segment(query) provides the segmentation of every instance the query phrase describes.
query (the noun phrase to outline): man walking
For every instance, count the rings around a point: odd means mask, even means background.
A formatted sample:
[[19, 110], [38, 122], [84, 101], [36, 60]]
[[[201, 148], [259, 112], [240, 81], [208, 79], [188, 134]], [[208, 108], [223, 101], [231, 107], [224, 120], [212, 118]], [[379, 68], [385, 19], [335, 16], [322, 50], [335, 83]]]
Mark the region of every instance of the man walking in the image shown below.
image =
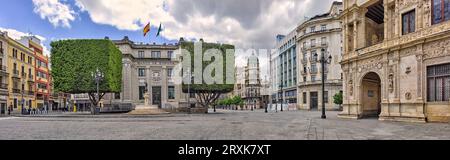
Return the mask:
[[12, 102], [8, 108], [8, 116], [11, 115], [12, 109]]

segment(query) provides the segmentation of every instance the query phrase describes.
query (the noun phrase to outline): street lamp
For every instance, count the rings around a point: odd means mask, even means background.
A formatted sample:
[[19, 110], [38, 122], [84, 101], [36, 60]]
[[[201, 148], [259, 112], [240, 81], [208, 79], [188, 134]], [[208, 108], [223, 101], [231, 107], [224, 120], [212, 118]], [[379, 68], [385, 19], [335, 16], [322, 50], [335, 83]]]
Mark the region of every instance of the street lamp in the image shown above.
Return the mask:
[[97, 67], [96, 71], [91, 73], [92, 77], [93, 77], [96, 84], [97, 98], [98, 102], [97, 103], [94, 107], [94, 111], [93, 114], [97, 114], [98, 105], [100, 101], [99, 85], [102, 80], [103, 82], [104, 74], [105, 73], [101, 72]]
[[[330, 54], [328, 58], [325, 58], [325, 55], [326, 49], [322, 49], [321, 52], [321, 57], [319, 61], [321, 64], [322, 78], [322, 114], [321, 118], [324, 119], [326, 119], [326, 114], [325, 100], [325, 68], [325, 64], [330, 64], [332, 59], [332, 57]], [[313, 56], [317, 58], [318, 57], [317, 53]]]
[[186, 74], [186, 76], [189, 76], [188, 91], [187, 99], [188, 105], [189, 114], [191, 114], [191, 105], [190, 101], [191, 97], [190, 85], [192, 82], [194, 77], [191, 72], [190, 69], [189, 69]]
[[279, 111], [283, 112], [284, 111], [283, 106], [284, 101], [285, 103], [284, 99], [284, 95], [283, 88], [286, 87], [284, 84], [281, 84], [279, 85], [281, 93], [281, 98], [280, 102], [281, 106], [281, 110]]

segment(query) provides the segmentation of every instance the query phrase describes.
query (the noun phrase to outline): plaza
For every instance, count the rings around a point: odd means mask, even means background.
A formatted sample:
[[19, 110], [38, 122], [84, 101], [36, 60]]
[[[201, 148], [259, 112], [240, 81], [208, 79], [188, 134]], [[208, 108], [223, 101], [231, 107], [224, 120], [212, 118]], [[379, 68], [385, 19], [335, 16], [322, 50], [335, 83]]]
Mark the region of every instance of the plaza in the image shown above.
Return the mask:
[[328, 120], [320, 119], [320, 113], [316, 111], [292, 111], [264, 113], [264, 110], [248, 111], [238, 111], [218, 110], [217, 113], [203, 114], [175, 114], [152, 116], [131, 116], [123, 114], [107, 114], [95, 116], [84, 114], [64, 114], [46, 115], [38, 117], [0, 117], [0, 140], [119, 140], [394, 140], [450, 140], [450, 125], [446, 123], [412, 123], [379, 121], [375, 119], [367, 119], [355, 120], [341, 119], [337, 117], [338, 112], [327, 112]]

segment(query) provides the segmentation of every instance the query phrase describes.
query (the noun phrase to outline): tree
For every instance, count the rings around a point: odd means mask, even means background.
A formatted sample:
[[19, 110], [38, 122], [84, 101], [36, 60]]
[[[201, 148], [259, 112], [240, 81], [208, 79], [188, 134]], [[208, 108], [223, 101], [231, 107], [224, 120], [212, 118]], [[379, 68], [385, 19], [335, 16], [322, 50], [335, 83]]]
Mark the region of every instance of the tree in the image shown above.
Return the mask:
[[[118, 48], [109, 40], [62, 40], [60, 41], [55, 41], [51, 43], [52, 70], [51, 72], [53, 77], [54, 89], [57, 92], [76, 94], [82, 94], [87, 93], [93, 105], [96, 107], [106, 93], [119, 92], [121, 91], [122, 77], [122, 54]], [[97, 89], [95, 81], [92, 75], [97, 69], [105, 75], [99, 85], [99, 95], [97, 95]]]
[[[219, 97], [223, 94], [231, 92], [234, 88], [234, 84], [225, 84], [227, 83], [219, 84], [215, 83], [213, 84], [209, 84], [202, 80], [202, 83], [195, 83], [190, 85], [183, 83], [182, 88], [183, 86], [183, 92], [186, 93], [190, 92], [196, 94], [196, 98], [198, 103], [204, 108], [208, 108], [217, 101]], [[202, 51], [201, 55], [202, 63], [202, 73], [209, 68], [207, 67], [216, 61], [217, 57], [215, 57], [210, 61], [204, 61], [203, 59], [205, 56], [205, 52], [211, 49], [216, 49], [222, 53], [223, 67], [223, 80], [225, 83], [227, 76], [231, 75], [227, 72], [227, 68], [225, 64], [228, 62], [232, 63], [233, 69], [234, 72], [234, 51], [235, 47], [232, 45], [225, 44], [207, 43], [203, 43], [203, 40], [199, 40], [202, 42]], [[187, 42], [180, 38], [180, 45], [181, 49], [184, 49], [189, 52], [190, 56], [189, 59], [191, 60], [190, 64], [192, 69], [194, 68], [191, 72], [192, 75], [195, 75], [195, 62], [196, 62], [194, 52], [194, 42]], [[214, 70], [211, 75], [215, 78], [217, 70]], [[232, 59], [228, 58], [227, 54], [232, 54]], [[233, 50], [232, 53], [227, 52], [227, 50]]]
[[340, 92], [338, 93], [332, 98], [334, 98], [334, 102], [337, 106], [338, 104], [341, 109], [343, 102], [343, 94], [344, 93]]

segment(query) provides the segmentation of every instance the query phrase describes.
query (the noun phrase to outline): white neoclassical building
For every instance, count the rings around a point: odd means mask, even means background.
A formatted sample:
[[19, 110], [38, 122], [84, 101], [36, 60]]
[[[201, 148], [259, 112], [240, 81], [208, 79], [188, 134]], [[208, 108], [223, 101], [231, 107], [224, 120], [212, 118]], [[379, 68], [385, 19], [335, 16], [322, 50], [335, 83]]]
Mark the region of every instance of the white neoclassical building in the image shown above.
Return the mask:
[[[297, 71], [298, 79], [297, 94], [298, 106], [300, 109], [311, 110], [320, 110], [323, 102], [324, 102], [327, 110], [335, 110], [339, 109], [339, 106], [333, 103], [333, 96], [342, 91], [342, 71], [340, 63], [342, 59], [343, 45], [340, 15], [342, 11], [342, 2], [333, 2], [328, 12], [321, 15], [317, 15], [300, 24], [296, 29], [296, 39], [298, 63], [298, 67]], [[319, 62], [322, 52], [327, 58], [331, 56], [330, 63], [325, 65], [325, 76], [322, 78], [322, 72], [321, 63]], [[322, 91], [322, 79], [325, 79], [325, 91], [323, 94]], [[322, 100], [322, 93], [326, 98]]]

